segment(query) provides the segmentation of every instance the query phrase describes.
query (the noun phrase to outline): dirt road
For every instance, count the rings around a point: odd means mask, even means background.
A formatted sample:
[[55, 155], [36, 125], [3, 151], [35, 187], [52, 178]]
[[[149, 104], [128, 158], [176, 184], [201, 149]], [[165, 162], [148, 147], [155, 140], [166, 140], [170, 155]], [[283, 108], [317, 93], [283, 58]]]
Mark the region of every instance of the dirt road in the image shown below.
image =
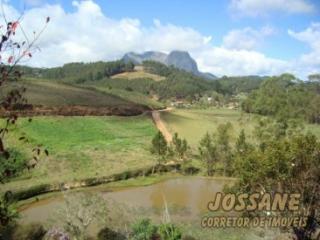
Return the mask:
[[160, 113], [164, 111], [168, 111], [173, 110], [170, 108], [169, 108], [162, 110], [158, 110], [152, 111], [152, 117], [155, 124], [158, 129], [164, 136], [167, 142], [171, 142], [172, 140], [172, 136], [171, 134], [166, 127], [164, 123], [161, 119]]

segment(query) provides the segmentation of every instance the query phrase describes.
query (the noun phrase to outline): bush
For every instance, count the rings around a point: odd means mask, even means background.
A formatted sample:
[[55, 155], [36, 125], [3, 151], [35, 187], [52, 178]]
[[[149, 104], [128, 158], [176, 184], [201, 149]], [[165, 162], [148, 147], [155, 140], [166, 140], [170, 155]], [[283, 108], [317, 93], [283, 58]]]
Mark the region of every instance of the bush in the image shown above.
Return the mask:
[[181, 240], [182, 236], [181, 230], [173, 224], [169, 223], [170, 224], [161, 224], [159, 227], [159, 232], [161, 239], [162, 240]]
[[[53, 228], [49, 230], [48, 231], [44, 237], [44, 240], [61, 240], [59, 239], [66, 240], [71, 240], [68, 234], [66, 233], [62, 230], [57, 228]], [[88, 240], [87, 238], [86, 240]]]
[[181, 170], [183, 174], [188, 175], [194, 175], [198, 173], [199, 173], [200, 169], [192, 165], [193, 164], [189, 161], [185, 162], [184, 162], [181, 167]]
[[0, 181], [8, 176], [13, 177], [18, 176], [18, 173], [21, 173], [26, 167], [26, 160], [22, 153], [14, 149], [8, 149], [9, 157], [7, 160], [2, 154], [0, 157]]
[[141, 220], [132, 226], [132, 240], [147, 240], [158, 239], [156, 238], [157, 232], [157, 227], [151, 223], [150, 219], [145, 219]]
[[46, 233], [46, 231], [42, 225], [40, 224], [34, 224], [36, 223], [32, 224], [24, 225], [20, 226], [16, 226], [12, 235], [13, 236], [6, 236], [9, 237], [5, 239], [9, 240], [39, 240], [43, 239]]
[[98, 240], [125, 240], [127, 239], [124, 235], [106, 227], [106, 228], [103, 229], [99, 232], [98, 236]]
[[196, 240], [194, 237], [187, 235], [183, 237], [182, 240]]
[[13, 193], [13, 198], [17, 200], [22, 200], [30, 198], [49, 191], [51, 187], [50, 184], [43, 184], [41, 185], [35, 186], [30, 188], [26, 190], [21, 191]]
[[130, 87], [126, 87], [125, 90], [131, 92], [134, 90]]

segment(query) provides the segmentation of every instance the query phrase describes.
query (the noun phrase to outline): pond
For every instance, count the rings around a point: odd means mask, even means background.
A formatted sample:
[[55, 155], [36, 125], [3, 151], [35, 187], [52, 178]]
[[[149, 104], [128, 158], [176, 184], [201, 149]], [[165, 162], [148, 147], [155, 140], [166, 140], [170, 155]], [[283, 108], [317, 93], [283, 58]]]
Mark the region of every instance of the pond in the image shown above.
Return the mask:
[[[171, 214], [177, 218], [186, 219], [194, 219], [204, 213], [208, 212], [207, 208], [208, 202], [213, 200], [216, 193], [222, 191], [224, 186], [230, 182], [230, 180], [212, 178], [192, 177], [179, 178], [167, 180], [153, 185], [140, 187], [116, 188], [111, 188], [107, 185], [94, 188], [81, 190], [81, 192], [86, 192], [92, 194], [101, 194], [104, 199], [112, 200], [115, 203], [125, 205], [129, 208], [142, 209], [148, 210], [148, 216], [144, 216], [150, 218], [162, 215], [166, 205]], [[21, 223], [42, 222], [46, 222], [64, 202], [63, 194], [55, 197], [38, 201], [23, 207], [21, 211]], [[70, 194], [75, 194], [71, 192]]]
[[[72, 191], [66, 194], [55, 194], [55, 196], [26, 205], [21, 208], [20, 224], [39, 223], [48, 223], [49, 226], [58, 226], [60, 220], [62, 224], [65, 213], [58, 219], [54, 219], [58, 210], [62, 208], [65, 204], [66, 195], [77, 198], [87, 195], [94, 196], [100, 196], [99, 201], [113, 204], [105, 216], [113, 220], [106, 226], [116, 229], [127, 228], [132, 222], [142, 218], [149, 218], [157, 222], [162, 221], [165, 214], [169, 212], [170, 221], [185, 226], [184, 231], [190, 231], [201, 239], [241, 239], [252, 240], [263, 239], [267, 236], [273, 239], [278, 233], [277, 229], [261, 229], [231, 228], [205, 229], [201, 228], [201, 220], [204, 215], [208, 214], [207, 206], [210, 201], [214, 200], [216, 193], [223, 191], [224, 186], [234, 184], [236, 180], [234, 179], [213, 178], [197, 177], [181, 177], [163, 181], [149, 186], [131, 187], [113, 187], [105, 185]], [[103, 227], [96, 222], [90, 225], [87, 232], [90, 236], [96, 236]], [[124, 211], [120, 211], [120, 216], [117, 210], [118, 206], [125, 206]], [[94, 207], [99, 206], [99, 204], [94, 204]], [[117, 212], [113, 217], [112, 212]], [[217, 216], [222, 213], [218, 211]]]

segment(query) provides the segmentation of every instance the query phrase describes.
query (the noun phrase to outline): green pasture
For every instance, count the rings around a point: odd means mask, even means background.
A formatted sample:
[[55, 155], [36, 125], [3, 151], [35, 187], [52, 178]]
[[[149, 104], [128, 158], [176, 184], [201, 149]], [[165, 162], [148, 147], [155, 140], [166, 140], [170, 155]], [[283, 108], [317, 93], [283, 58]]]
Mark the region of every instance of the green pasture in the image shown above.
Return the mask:
[[234, 138], [236, 138], [241, 130], [242, 128], [247, 132], [252, 132], [254, 127], [254, 117], [247, 114], [244, 114], [239, 111], [230, 109], [174, 109], [176, 110], [161, 113], [161, 117], [164, 121], [169, 131], [173, 133], [176, 132], [182, 137], [187, 139], [188, 142], [194, 147], [198, 146], [200, 140], [207, 132], [211, 133], [215, 132], [218, 125], [224, 123], [230, 122], [233, 127]]
[[[243, 128], [244, 129], [249, 140], [252, 139], [253, 132], [257, 125], [257, 120], [258, 116], [251, 114], [244, 113], [239, 110], [220, 108], [212, 108], [210, 109], [174, 109], [174, 110], [161, 113], [161, 118], [164, 122], [166, 126], [171, 133], [177, 132], [181, 136], [187, 139], [191, 146], [195, 148], [198, 146], [199, 142], [206, 132], [213, 133], [216, 131], [218, 125], [229, 122], [232, 124], [232, 137], [234, 142]], [[320, 126], [315, 124], [305, 124], [305, 130], [314, 134], [320, 138]]]
[[[152, 121], [148, 116], [139, 116], [137, 117], [34, 117], [31, 123], [25, 118], [19, 119], [17, 127], [12, 128], [8, 136], [8, 146], [15, 146], [15, 150], [21, 152], [26, 156], [27, 160], [32, 159], [32, 148], [40, 144], [49, 150], [49, 156], [41, 155], [40, 160], [36, 168], [30, 171], [26, 171], [19, 177], [6, 184], [1, 188], [9, 189], [24, 188], [33, 185], [66, 181], [77, 180], [92, 177], [106, 176], [124, 171], [153, 165], [156, 161], [149, 150], [151, 140], [156, 131]], [[26, 136], [29, 141], [28, 143], [16, 140], [21, 136]]]

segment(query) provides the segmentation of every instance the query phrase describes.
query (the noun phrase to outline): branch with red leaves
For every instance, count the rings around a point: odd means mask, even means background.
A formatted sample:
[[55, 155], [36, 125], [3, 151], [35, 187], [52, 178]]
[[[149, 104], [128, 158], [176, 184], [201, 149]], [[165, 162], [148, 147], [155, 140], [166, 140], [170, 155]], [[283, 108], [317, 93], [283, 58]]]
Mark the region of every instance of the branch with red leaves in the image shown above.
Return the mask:
[[[4, 28], [4, 32], [0, 35], [0, 90], [4, 88], [5, 84], [11, 81], [17, 81], [22, 78], [22, 73], [15, 67], [25, 58], [29, 58], [33, 57], [33, 52], [38, 49], [35, 45], [37, 41], [47, 27], [50, 20], [49, 16], [46, 19], [43, 27], [38, 34], [34, 34], [32, 41], [29, 40], [21, 24], [22, 15], [18, 20], [8, 22], [5, 17], [6, 27], [0, 27], [0, 30]], [[0, 110], [9, 111], [13, 109], [18, 104], [26, 104], [27, 100], [23, 96], [27, 88], [9, 90], [0, 100]], [[5, 136], [9, 132], [10, 126], [15, 124], [19, 116], [13, 113], [8, 116], [3, 127], [0, 130], [0, 157], [6, 159], [10, 159], [10, 154], [5, 146], [4, 141]], [[21, 30], [24, 39], [20, 41], [15, 40], [17, 30]], [[5, 176], [11, 174], [6, 174], [2, 177], [3, 173], [0, 173], [0, 181], [3, 181], [3, 179], [11, 176]], [[40, 149], [34, 152], [39, 155], [41, 151]], [[26, 140], [25, 137], [21, 137], [20, 140]], [[49, 151], [45, 150], [45, 154], [47, 155]]]

